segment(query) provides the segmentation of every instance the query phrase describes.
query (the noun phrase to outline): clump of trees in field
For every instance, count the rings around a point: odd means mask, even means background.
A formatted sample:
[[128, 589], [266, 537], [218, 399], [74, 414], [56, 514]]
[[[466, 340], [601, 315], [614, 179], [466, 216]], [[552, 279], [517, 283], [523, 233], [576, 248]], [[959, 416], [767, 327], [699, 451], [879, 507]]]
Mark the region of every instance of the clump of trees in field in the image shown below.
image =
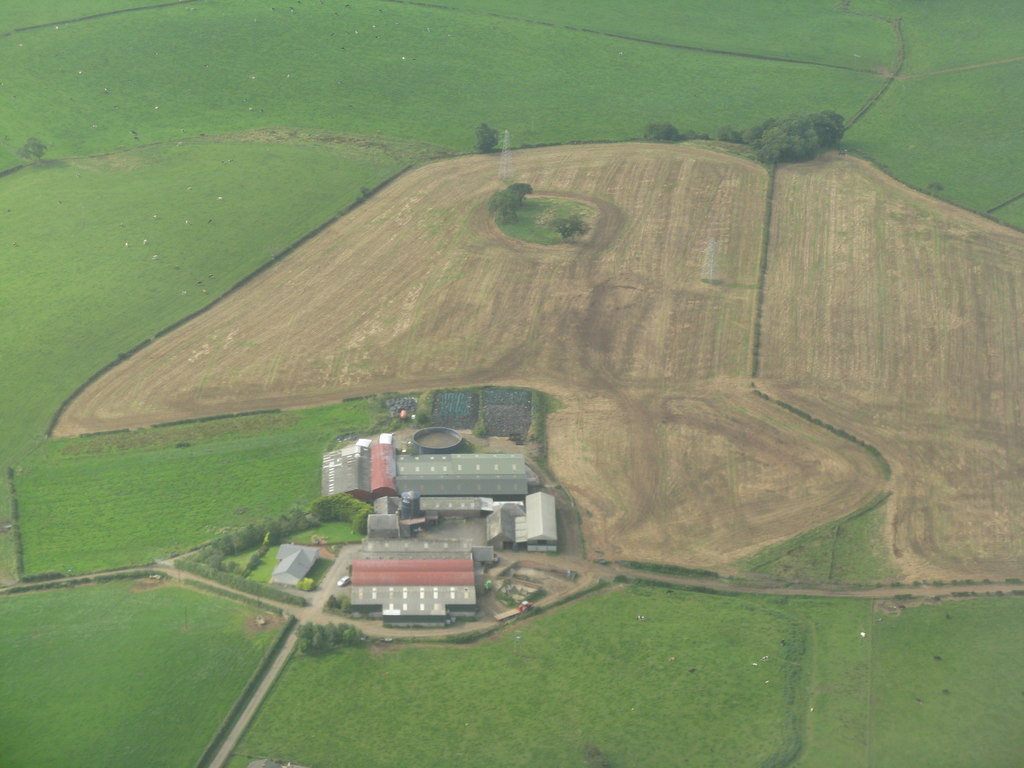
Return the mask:
[[780, 162], [800, 162], [812, 159], [827, 150], [838, 147], [845, 131], [844, 118], [833, 111], [828, 110], [822, 112], [769, 119], [741, 132], [729, 126], [723, 126], [718, 133], [718, 140], [752, 146], [759, 161], [769, 164]]
[[[772, 118], [744, 130], [738, 130], [729, 125], [722, 126], [717, 133], [718, 140], [731, 143], [745, 144], [752, 147], [759, 161], [768, 164], [780, 162], [799, 162], [813, 159], [824, 151], [838, 147], [845, 131], [844, 118], [833, 111], [827, 110], [821, 112], [777, 118]], [[712, 138], [706, 134], [699, 134], [693, 131], [680, 131], [670, 123], [648, 123], [644, 131], [644, 139], [655, 141], [672, 142]]]
[[488, 205], [489, 211], [499, 223], [512, 223], [518, 221], [518, 212], [524, 203], [525, 196], [533, 192], [532, 186], [525, 183], [513, 183], [506, 188], [494, 194], [491, 198]]
[[571, 241], [587, 233], [590, 228], [580, 213], [572, 213], [564, 217], [554, 219], [551, 223], [552, 228], [561, 236], [564, 241]]
[[324, 625], [307, 623], [300, 626], [297, 634], [300, 651], [309, 655], [313, 655], [325, 653], [337, 647], [354, 646], [362, 643], [362, 635], [356, 627], [346, 624], [328, 624]]

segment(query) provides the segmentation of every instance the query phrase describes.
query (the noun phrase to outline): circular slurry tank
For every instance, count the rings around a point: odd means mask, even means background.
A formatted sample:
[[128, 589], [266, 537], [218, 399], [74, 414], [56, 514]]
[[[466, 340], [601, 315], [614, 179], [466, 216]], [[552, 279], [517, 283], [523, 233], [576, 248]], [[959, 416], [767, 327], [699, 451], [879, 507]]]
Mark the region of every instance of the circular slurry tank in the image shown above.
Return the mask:
[[413, 435], [412, 442], [421, 454], [439, 454], [455, 452], [462, 442], [462, 436], [455, 430], [444, 427], [428, 427], [418, 431]]

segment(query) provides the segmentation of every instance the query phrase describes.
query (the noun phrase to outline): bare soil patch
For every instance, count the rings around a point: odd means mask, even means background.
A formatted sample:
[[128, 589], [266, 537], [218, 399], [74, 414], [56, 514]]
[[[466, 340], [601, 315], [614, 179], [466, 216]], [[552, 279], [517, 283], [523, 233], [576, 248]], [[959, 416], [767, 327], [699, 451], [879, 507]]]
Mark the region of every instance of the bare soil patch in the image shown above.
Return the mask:
[[1024, 490], [1024, 387], [1024, 235], [909, 190], [862, 162], [836, 156], [809, 164], [783, 167], [777, 174], [774, 225], [766, 286], [760, 387], [877, 446], [893, 466], [889, 537], [895, 561], [909, 579], [1019, 576], [1024, 562], [1024, 517], [1020, 513]]

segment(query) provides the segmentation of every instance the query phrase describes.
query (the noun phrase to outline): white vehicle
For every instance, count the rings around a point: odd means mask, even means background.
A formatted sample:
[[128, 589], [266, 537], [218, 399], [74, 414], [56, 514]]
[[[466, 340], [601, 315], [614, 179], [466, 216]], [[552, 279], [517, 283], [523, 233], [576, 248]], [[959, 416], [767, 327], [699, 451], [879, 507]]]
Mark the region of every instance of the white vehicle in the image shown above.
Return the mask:
[[351, 577], [345, 574], [337, 583], [337, 587], [343, 587], [348, 586], [351, 582]]

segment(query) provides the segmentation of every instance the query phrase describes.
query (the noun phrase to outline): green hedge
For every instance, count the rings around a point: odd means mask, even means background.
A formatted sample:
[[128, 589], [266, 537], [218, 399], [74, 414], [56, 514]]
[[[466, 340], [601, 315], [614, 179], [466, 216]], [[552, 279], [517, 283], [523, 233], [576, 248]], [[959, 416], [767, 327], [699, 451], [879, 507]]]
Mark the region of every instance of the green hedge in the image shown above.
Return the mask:
[[305, 598], [287, 593], [264, 584], [248, 580], [234, 574], [214, 569], [202, 563], [193, 561], [189, 559], [176, 560], [176, 567], [202, 577], [207, 578], [243, 592], [274, 601], [297, 606], [304, 606], [308, 604]]
[[296, 625], [297, 619], [292, 616], [288, 620], [284, 628], [274, 643], [268, 648], [256, 670], [207, 746], [195, 764], [195, 768], [206, 768], [234, 725], [253, 694], [266, 676], [268, 670]]

